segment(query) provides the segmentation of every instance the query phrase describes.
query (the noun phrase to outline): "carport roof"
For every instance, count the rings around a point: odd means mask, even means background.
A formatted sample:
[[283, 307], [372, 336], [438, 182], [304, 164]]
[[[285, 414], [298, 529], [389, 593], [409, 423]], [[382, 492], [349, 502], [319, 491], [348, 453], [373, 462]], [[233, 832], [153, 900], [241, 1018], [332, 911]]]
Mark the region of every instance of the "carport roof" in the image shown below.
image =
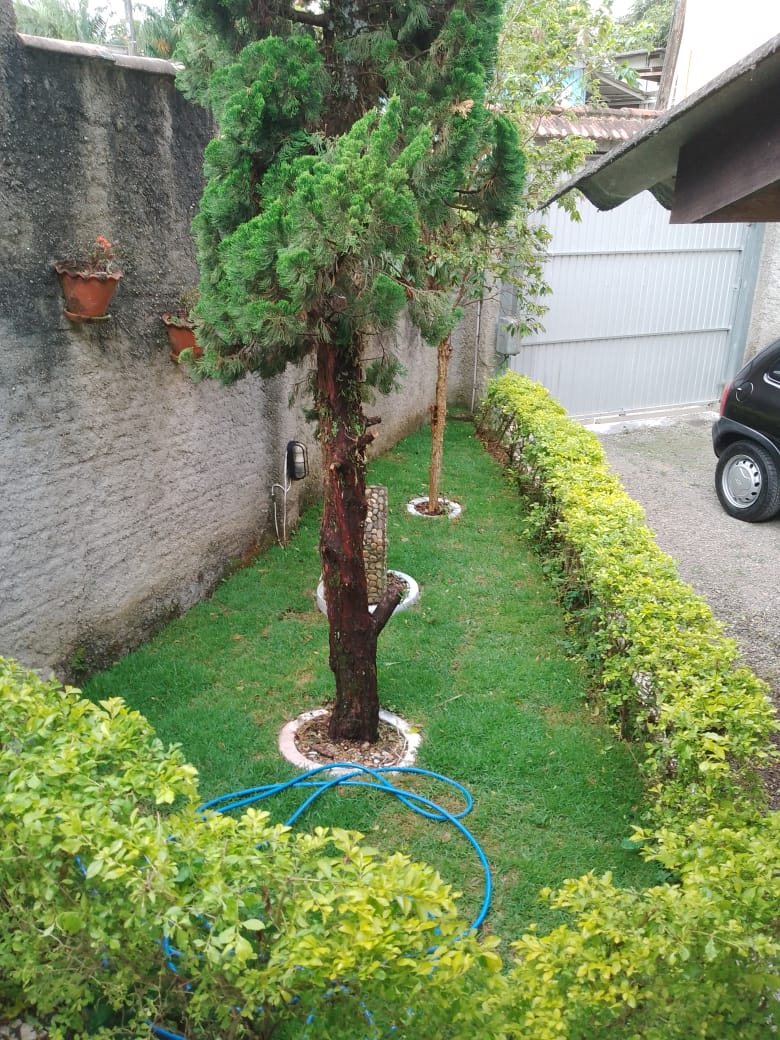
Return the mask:
[[647, 189], [671, 212], [671, 222], [780, 220], [780, 33], [679, 104], [660, 115], [632, 139], [614, 149], [562, 186], [549, 202], [577, 187], [598, 209], [609, 210]]

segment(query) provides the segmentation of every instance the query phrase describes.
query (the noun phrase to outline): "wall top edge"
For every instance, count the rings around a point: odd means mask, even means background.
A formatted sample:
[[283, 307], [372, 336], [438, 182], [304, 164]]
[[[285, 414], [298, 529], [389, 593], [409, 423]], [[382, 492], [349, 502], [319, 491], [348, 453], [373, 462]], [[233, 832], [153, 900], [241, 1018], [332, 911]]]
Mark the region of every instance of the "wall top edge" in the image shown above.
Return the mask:
[[37, 49], [51, 51], [74, 56], [103, 59], [121, 67], [132, 68], [151, 73], [175, 76], [179, 67], [168, 60], [142, 56], [136, 56], [114, 51], [104, 46], [17, 33], [18, 38], [24, 46]]

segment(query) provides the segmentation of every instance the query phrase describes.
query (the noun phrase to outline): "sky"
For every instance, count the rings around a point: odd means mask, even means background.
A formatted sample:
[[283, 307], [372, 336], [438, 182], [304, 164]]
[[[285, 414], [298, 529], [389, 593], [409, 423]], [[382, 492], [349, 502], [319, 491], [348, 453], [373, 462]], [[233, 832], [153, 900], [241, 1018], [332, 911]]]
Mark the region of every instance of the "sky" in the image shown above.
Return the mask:
[[633, 0], [614, 0], [613, 7], [612, 5], [613, 16], [620, 17], [629, 11], [633, 4]]
[[[88, 0], [88, 10], [93, 14], [100, 12], [110, 24], [125, 20], [125, 9], [124, 0]], [[165, 7], [165, 0], [133, 0], [134, 16], [135, 21], [139, 18], [141, 7], [148, 7], [155, 10], [163, 11]]]
[[[617, 18], [622, 16], [628, 12], [633, 5], [634, 0], [613, 0], [612, 7], [612, 11], [613, 17]], [[606, 5], [599, 0], [589, 0], [591, 7], [595, 9]]]

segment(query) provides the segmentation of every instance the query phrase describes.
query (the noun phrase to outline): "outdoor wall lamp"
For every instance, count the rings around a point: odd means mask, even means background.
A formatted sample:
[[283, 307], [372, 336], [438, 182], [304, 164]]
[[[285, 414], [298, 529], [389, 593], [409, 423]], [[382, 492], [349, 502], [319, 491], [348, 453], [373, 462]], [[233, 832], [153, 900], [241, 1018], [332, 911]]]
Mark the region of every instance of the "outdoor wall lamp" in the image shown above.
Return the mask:
[[[273, 506], [274, 523], [279, 544], [284, 548], [287, 543], [287, 497], [293, 482], [305, 478], [308, 473], [308, 459], [305, 445], [297, 441], [289, 441], [286, 447], [285, 456], [285, 478], [283, 484], [275, 483], [271, 485], [271, 494]], [[277, 506], [277, 491], [282, 493], [282, 532], [279, 531], [279, 520]]]
[[297, 441], [291, 441], [287, 443], [286, 456], [286, 470], [288, 479], [292, 481], [300, 480], [306, 477], [308, 473], [308, 464], [307, 451], [305, 445]]

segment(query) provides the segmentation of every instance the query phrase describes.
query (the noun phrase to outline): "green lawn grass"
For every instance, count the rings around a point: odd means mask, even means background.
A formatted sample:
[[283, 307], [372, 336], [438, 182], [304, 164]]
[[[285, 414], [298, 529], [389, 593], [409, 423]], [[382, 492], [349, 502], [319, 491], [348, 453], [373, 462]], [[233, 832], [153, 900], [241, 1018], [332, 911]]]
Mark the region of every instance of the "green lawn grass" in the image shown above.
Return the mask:
[[[494, 873], [495, 893], [486, 927], [510, 939], [535, 920], [543, 930], [559, 920], [538, 900], [538, 889], [584, 873], [611, 871], [619, 884], [643, 887], [660, 880], [657, 869], [620, 845], [642, 813], [643, 791], [631, 753], [594, 714], [586, 696], [587, 679], [578, 661], [566, 656], [562, 613], [521, 531], [522, 505], [465, 421], [451, 421], [447, 429], [444, 493], [464, 503], [460, 520], [428, 519], [408, 515], [405, 502], [425, 492], [430, 436], [426, 428], [371, 465], [370, 481], [389, 486], [389, 566], [415, 577], [422, 591], [420, 605], [393, 617], [379, 639], [378, 666], [381, 704], [418, 726], [424, 735], [417, 764], [466, 784], [474, 796], [475, 809], [465, 822], [485, 850]], [[320, 570], [317, 549], [319, 511], [309, 510], [287, 549], [276, 548], [220, 584], [213, 597], [169, 625], [157, 638], [85, 684], [85, 694], [94, 699], [118, 695], [147, 716], [164, 742], [180, 742], [188, 759], [199, 769], [204, 800], [229, 791], [289, 779], [296, 771], [277, 754], [278, 731], [286, 721], [333, 698], [333, 682], [328, 666], [327, 622], [313, 601]], [[398, 848], [435, 864], [463, 895], [462, 913], [472, 919], [482, 899], [482, 875], [476, 856], [454, 827], [422, 820], [383, 796], [349, 789], [322, 798], [298, 826], [335, 825], [358, 829], [387, 852]], [[281, 821], [302, 801], [300, 794], [287, 794], [264, 805]], [[430, 780], [414, 782], [415, 789], [454, 810], [456, 803]]]

